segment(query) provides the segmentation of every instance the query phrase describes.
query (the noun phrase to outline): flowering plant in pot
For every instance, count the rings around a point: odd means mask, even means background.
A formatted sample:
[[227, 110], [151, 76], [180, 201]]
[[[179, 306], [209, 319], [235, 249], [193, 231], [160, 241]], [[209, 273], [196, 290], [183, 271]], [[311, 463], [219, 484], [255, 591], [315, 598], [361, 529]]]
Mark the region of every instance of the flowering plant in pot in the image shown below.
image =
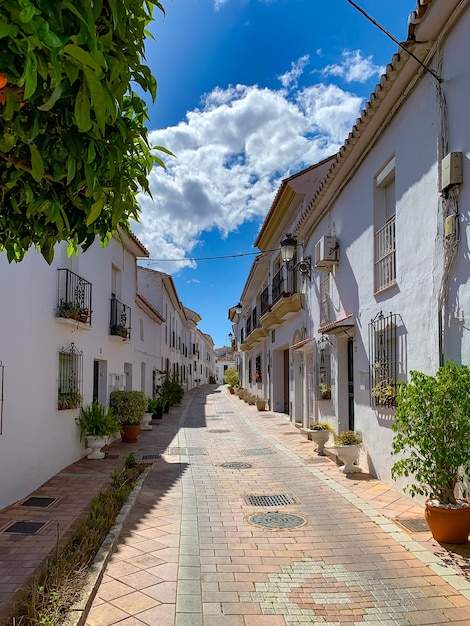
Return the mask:
[[329, 423], [325, 422], [312, 422], [309, 427], [308, 432], [308, 439], [314, 442], [317, 446], [317, 452], [319, 456], [325, 456], [324, 447], [328, 441], [330, 437], [330, 433], [334, 433], [334, 429]]
[[[392, 427], [395, 434], [392, 444], [393, 454], [402, 456], [391, 468], [392, 478], [405, 477], [411, 479], [405, 490], [413, 497], [418, 495], [427, 497], [425, 515], [435, 540], [450, 543], [466, 543], [470, 530], [470, 503], [464, 500], [467, 496], [467, 482], [470, 476], [469, 464], [470, 452], [470, 367], [449, 361], [440, 367], [434, 377], [418, 371], [410, 371], [411, 382], [399, 382], [395, 420]], [[437, 526], [442, 516], [445, 520], [443, 527]], [[457, 518], [462, 518], [462, 524]]]
[[228, 386], [230, 393], [234, 393], [235, 387], [239, 385], [240, 379], [238, 371], [235, 367], [229, 367], [225, 372], [224, 377], [224, 381]]
[[359, 453], [359, 448], [362, 443], [361, 438], [352, 430], [347, 430], [338, 434], [338, 435], [335, 441], [335, 447], [337, 450], [339, 459], [344, 462], [344, 465], [340, 467], [340, 471], [346, 474], [353, 473], [357, 473], [361, 471], [359, 467], [355, 463]]

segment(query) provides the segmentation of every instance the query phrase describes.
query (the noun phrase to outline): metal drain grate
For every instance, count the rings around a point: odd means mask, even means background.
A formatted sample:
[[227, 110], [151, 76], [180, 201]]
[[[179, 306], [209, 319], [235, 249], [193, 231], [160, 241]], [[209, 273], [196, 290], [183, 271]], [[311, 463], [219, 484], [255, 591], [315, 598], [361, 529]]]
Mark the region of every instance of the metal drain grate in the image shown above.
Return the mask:
[[147, 455], [142, 455], [142, 460], [153, 460], [161, 458], [161, 455], [157, 454], [149, 454]]
[[230, 430], [226, 429], [213, 429], [208, 431], [208, 432], [214, 434], [219, 434], [232, 432]]
[[11, 525], [3, 531], [7, 533], [11, 533], [30, 534], [30, 535], [35, 534], [45, 526], [45, 522], [28, 522], [25, 521], [21, 522], [16, 522]]
[[280, 513], [276, 511], [266, 513], [258, 514], [249, 517], [247, 521], [257, 526], [273, 529], [295, 528], [303, 525], [307, 522], [305, 518], [295, 515], [284, 513]]
[[226, 462], [221, 465], [221, 467], [228, 469], [245, 469], [250, 468], [253, 466], [251, 464], [243, 462]]
[[427, 532], [430, 530], [427, 521], [423, 518], [410, 518], [408, 519], [395, 519], [396, 522], [407, 529], [411, 532]]
[[20, 506], [46, 508], [50, 506], [57, 501], [58, 498], [37, 496], [33, 496], [24, 501]]
[[287, 495], [282, 494], [280, 495], [250, 495], [246, 496], [245, 500], [249, 505], [258, 506], [279, 506], [292, 504], [295, 502], [292, 498]]
[[259, 449], [255, 449], [243, 450], [242, 453], [245, 457], [246, 456], [269, 455], [274, 453], [268, 448], [257, 448]]

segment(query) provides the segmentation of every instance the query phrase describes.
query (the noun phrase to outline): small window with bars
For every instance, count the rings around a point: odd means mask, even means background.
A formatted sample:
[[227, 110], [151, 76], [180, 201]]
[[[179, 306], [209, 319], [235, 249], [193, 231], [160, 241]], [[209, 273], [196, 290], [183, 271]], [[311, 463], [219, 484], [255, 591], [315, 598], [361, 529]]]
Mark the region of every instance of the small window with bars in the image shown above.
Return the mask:
[[81, 406], [83, 394], [83, 353], [77, 350], [72, 342], [68, 348], [62, 348], [58, 354], [58, 410], [74, 409]]
[[327, 400], [331, 399], [331, 345], [329, 340], [324, 335], [317, 344], [317, 361], [318, 383], [318, 398], [321, 400]]
[[260, 383], [262, 383], [262, 379], [261, 360], [261, 355], [257, 355], [255, 361], [255, 382]]
[[381, 311], [369, 324], [369, 351], [370, 379], [370, 400], [372, 408], [392, 408], [396, 406], [396, 402], [398, 375], [398, 349], [397, 326], [399, 316], [391, 313], [386, 317]]

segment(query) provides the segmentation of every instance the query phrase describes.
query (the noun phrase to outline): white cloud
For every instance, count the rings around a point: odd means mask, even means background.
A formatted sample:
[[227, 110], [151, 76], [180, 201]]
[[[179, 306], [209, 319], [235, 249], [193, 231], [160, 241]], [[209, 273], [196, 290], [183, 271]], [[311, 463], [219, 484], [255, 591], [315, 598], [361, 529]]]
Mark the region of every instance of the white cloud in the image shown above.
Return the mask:
[[334, 76], [342, 78], [347, 82], [355, 82], [364, 83], [375, 76], [379, 76], [386, 71], [384, 67], [378, 66], [373, 63], [373, 56], [363, 57], [360, 50], [353, 51], [344, 51], [342, 54], [342, 62], [338, 64], [327, 65], [322, 71], [323, 76]]
[[[157, 268], [170, 274], [183, 265], [193, 265], [191, 261], [180, 262], [182, 258], [201, 255], [193, 252], [203, 232], [217, 229], [223, 238], [246, 221], [256, 220], [261, 223], [271, 204], [282, 179], [335, 153], [347, 135], [362, 106], [362, 99], [333, 85], [321, 83], [292, 92], [243, 85], [229, 86], [226, 90], [218, 87], [206, 95], [202, 106], [192, 111], [176, 126], [149, 132], [152, 144], [165, 146], [175, 154], [175, 158], [164, 156], [168, 169], [155, 168], [150, 175], [150, 185], [153, 197], [140, 195], [141, 221], [133, 229], [155, 259], [174, 259], [172, 263], [156, 264]], [[292, 65], [291, 72], [305, 64], [305, 56]]]
[[303, 73], [305, 66], [308, 65], [310, 59], [309, 55], [304, 55], [295, 62], [291, 62], [291, 70], [279, 76], [278, 77], [283, 87], [288, 88], [297, 87], [298, 79]]

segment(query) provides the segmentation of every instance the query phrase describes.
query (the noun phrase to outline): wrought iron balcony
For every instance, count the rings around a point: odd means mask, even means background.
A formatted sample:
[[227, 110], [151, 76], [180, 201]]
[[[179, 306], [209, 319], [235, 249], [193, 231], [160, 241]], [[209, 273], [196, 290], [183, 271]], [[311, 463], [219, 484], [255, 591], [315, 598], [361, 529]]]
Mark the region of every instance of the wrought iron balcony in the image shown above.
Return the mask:
[[260, 299], [260, 317], [261, 317], [266, 313], [268, 312], [269, 308], [269, 287], [266, 287], [261, 294]]
[[131, 308], [115, 298], [111, 298], [110, 302], [111, 306], [110, 311], [110, 334], [119, 336], [125, 339], [130, 339], [131, 335]]
[[285, 269], [285, 276], [284, 273], [284, 268], [281, 268], [273, 278], [272, 285], [272, 304], [274, 304], [282, 297], [287, 297], [297, 292], [297, 273], [295, 270]]
[[66, 318], [78, 321], [85, 324], [91, 325], [92, 303], [92, 284], [73, 272], [67, 269], [58, 269], [58, 278], [57, 317]]

